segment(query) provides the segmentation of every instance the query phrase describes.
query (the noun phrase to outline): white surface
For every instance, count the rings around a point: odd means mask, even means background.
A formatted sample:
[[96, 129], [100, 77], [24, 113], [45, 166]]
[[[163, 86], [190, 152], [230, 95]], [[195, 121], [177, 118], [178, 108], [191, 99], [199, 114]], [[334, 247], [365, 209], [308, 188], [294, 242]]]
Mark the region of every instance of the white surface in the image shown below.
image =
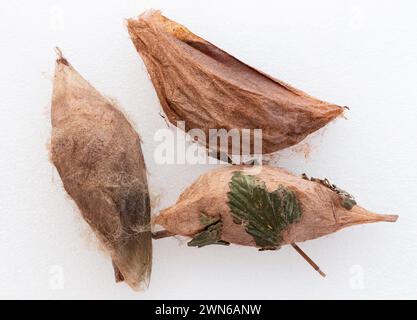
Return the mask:
[[[0, 208], [0, 298], [257, 298], [417, 298], [417, 170], [415, 164], [417, 153], [416, 126], [417, 76], [417, 1], [102, 1], [4, 1], [0, 5], [0, 105], [1, 109]], [[134, 122], [144, 141], [143, 148], [150, 174], [151, 187], [161, 198], [158, 209], [173, 204], [180, 192], [202, 173], [211, 170], [213, 166], [157, 165], [153, 158], [155, 130], [166, 126], [158, 114], [160, 106], [143, 64], [130, 41], [124, 23], [124, 18], [135, 16], [149, 8], [159, 8], [168, 16], [188, 26], [191, 30], [248, 63], [317, 97], [351, 107], [347, 120], [338, 120], [307, 141], [313, 150], [306, 159], [300, 147], [279, 153], [279, 164], [293, 172], [329, 178], [355, 195], [362, 206], [377, 212], [400, 214], [397, 224], [376, 224], [350, 228], [327, 237], [300, 244], [329, 276], [323, 280], [289, 246], [275, 252], [260, 253], [250, 247], [210, 247], [193, 250], [174, 238], [154, 242], [154, 267], [150, 289], [144, 293], [134, 293], [125, 284], [115, 285], [110, 260], [101, 252], [63, 189], [58, 174], [48, 160], [47, 145], [50, 134], [49, 110], [55, 55], [52, 47], [59, 45], [74, 67], [101, 92], [118, 100], [121, 107]]]

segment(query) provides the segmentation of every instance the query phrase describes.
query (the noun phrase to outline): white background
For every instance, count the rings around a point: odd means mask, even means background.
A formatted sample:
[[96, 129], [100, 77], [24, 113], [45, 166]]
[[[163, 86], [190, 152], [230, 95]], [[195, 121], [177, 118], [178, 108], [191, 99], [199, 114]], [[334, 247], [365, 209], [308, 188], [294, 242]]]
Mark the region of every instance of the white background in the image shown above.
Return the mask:
[[[0, 205], [0, 298], [127, 298], [138, 299], [161, 298], [361, 298], [417, 298], [417, 168], [416, 112], [417, 89], [417, 1], [143, 1], [45, 1], [0, 1], [0, 106], [1, 110]], [[166, 239], [154, 242], [154, 265], [150, 289], [142, 293], [134, 293], [124, 284], [115, 285], [110, 259], [98, 249], [93, 237], [79, 215], [73, 203], [65, 193], [58, 175], [48, 159], [47, 145], [50, 134], [49, 111], [55, 55], [53, 47], [58, 45], [75, 68], [102, 93], [117, 100], [142, 136], [144, 153], [149, 170], [152, 192], [161, 198], [155, 212], [174, 203], [181, 191], [201, 174], [214, 168], [208, 165], [157, 165], [153, 156], [155, 131], [166, 126], [158, 114], [160, 106], [143, 64], [129, 39], [123, 19], [139, 14], [149, 8], [159, 8], [167, 16], [188, 26], [191, 30], [246, 62], [319, 98], [350, 107], [347, 118], [336, 121], [295, 148], [281, 152], [276, 157], [279, 165], [297, 174], [304, 172], [314, 176], [326, 177], [355, 195], [361, 205], [375, 212], [400, 214], [397, 224], [381, 223], [350, 228], [320, 239], [300, 244], [328, 275], [324, 280], [316, 273], [288, 246], [276, 252], [258, 252], [252, 248], [232, 246], [226, 247], [188, 248], [182, 240]], [[312, 150], [306, 158], [304, 154], [308, 147]]]

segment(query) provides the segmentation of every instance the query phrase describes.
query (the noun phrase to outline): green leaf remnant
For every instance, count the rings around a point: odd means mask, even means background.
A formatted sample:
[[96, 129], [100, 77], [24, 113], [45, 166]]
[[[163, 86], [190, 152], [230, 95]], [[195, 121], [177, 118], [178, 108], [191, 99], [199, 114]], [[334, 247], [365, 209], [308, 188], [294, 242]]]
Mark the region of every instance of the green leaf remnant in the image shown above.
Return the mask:
[[223, 225], [219, 217], [214, 217], [204, 214], [206, 213], [201, 213], [200, 218], [200, 222], [205, 228], [204, 230], [196, 234], [191, 241], [188, 242], [188, 246], [195, 247], [195, 246], [199, 248], [209, 245], [229, 245], [229, 243], [225, 241], [221, 240], [221, 233]]
[[300, 219], [302, 214], [300, 205], [294, 192], [281, 185], [274, 192], [268, 192], [265, 183], [258, 180], [255, 176], [245, 175], [240, 171], [235, 171], [230, 182], [230, 192], [228, 193], [229, 205], [235, 222], [244, 225], [246, 232], [253, 236], [257, 246], [263, 249], [277, 249], [282, 240], [281, 233], [291, 224]]

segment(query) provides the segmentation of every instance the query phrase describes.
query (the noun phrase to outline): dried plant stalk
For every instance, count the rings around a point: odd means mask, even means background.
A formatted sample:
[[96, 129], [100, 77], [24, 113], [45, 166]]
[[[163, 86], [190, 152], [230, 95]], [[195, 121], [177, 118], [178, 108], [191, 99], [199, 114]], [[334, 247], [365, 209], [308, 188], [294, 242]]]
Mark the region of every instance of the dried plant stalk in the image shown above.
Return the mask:
[[146, 171], [138, 134], [122, 113], [114, 104], [104, 97], [95, 89], [61, 56], [57, 61], [54, 80], [52, 103], [52, 120], [51, 158], [58, 171], [67, 192], [76, 203], [83, 217], [109, 252], [113, 261], [117, 281], [125, 280], [132, 288], [138, 289], [143, 285], [147, 285], [150, 277], [152, 261], [152, 244], [150, 228], [150, 205]]
[[[343, 113], [343, 107], [321, 101], [306, 94], [243, 63], [212, 44], [190, 32], [187, 28], [163, 16], [157, 11], [149, 10], [136, 19], [128, 19], [128, 31], [135, 46], [147, 68], [163, 109], [169, 121], [175, 125], [179, 121], [185, 121], [186, 131], [196, 128], [204, 130], [207, 139], [206, 146], [209, 138], [209, 129], [262, 129], [262, 153], [271, 153], [298, 143], [306, 137]], [[251, 151], [230, 149], [222, 151], [241, 154], [253, 152], [253, 135]]]
[[351, 209], [345, 208], [342, 196], [319, 182], [307, 180], [293, 175], [281, 169], [265, 166], [256, 169], [245, 166], [228, 166], [201, 176], [198, 180], [182, 193], [176, 204], [162, 211], [155, 222], [174, 234], [193, 237], [191, 245], [202, 246], [208, 244], [225, 244], [230, 243], [248, 246], [254, 246], [264, 249], [273, 249], [282, 245], [314, 239], [337, 231], [343, 228], [355, 225], [382, 221], [393, 222], [397, 220], [397, 215], [383, 215], [372, 213], [355, 204]]

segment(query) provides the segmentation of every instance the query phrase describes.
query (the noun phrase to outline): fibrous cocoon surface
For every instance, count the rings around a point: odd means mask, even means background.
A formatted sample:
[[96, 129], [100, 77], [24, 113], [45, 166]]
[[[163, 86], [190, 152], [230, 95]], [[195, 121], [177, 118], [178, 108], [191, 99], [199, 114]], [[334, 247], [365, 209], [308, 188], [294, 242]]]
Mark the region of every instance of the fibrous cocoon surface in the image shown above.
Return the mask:
[[[184, 121], [186, 131], [193, 129], [203, 129], [206, 137], [205, 146], [209, 147], [210, 129], [240, 130], [247, 129], [262, 129], [262, 153], [271, 153], [296, 144], [343, 113], [343, 107], [319, 100], [279, 80], [265, 74], [245, 64], [209, 42], [194, 34], [185, 27], [165, 17], [158, 11], [151, 10], [144, 13], [137, 19], [128, 19], [128, 31], [135, 46], [145, 64], [167, 118], [174, 126], [179, 121]], [[251, 136], [251, 149], [233, 148], [229, 145], [225, 151], [234, 154], [253, 153], [255, 136]]]
[[104, 97], [95, 89], [61, 56], [57, 61], [54, 80], [51, 116], [52, 123], [51, 158], [59, 173], [65, 189], [77, 205], [83, 217], [108, 251], [112, 259], [117, 281], [125, 281], [134, 289], [147, 284], [151, 273], [152, 257], [152, 248], [150, 226], [150, 206], [146, 171], [139, 136], [123, 114], [114, 104]]

